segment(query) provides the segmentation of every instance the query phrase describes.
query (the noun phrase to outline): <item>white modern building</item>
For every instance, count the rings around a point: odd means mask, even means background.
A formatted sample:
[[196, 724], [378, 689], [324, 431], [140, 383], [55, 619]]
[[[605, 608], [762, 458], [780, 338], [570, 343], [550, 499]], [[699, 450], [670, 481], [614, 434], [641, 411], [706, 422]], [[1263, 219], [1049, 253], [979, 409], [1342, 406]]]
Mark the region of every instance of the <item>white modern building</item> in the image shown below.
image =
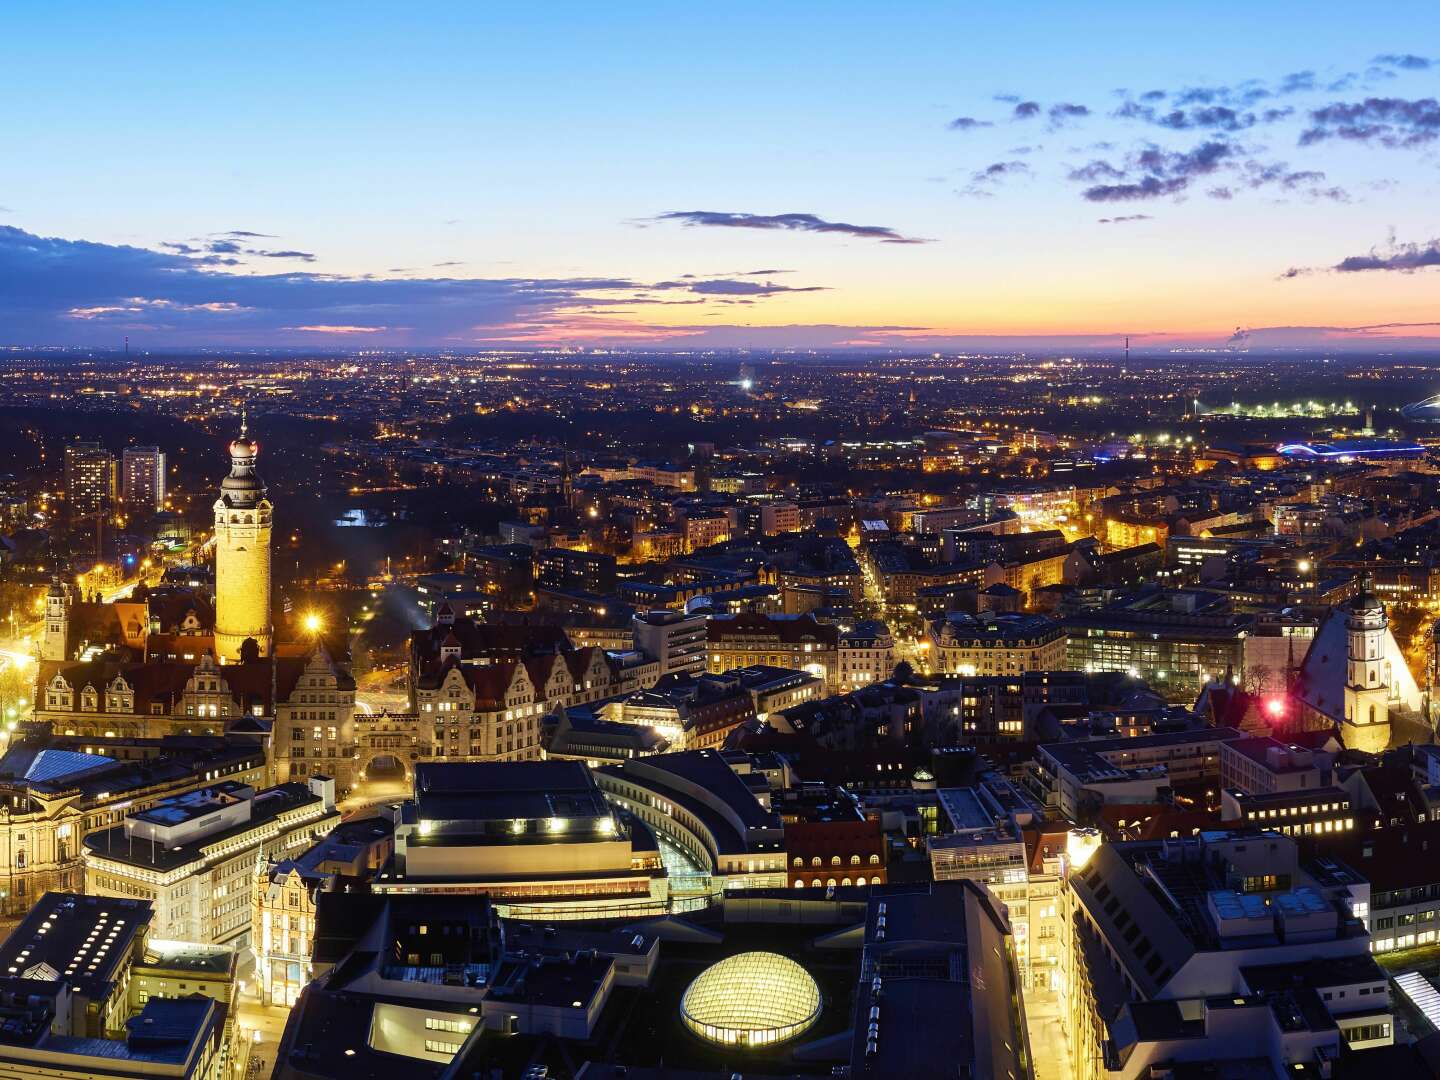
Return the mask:
[[249, 785], [227, 781], [161, 801], [150, 808], [127, 815], [122, 824], [90, 834], [84, 839], [86, 893], [99, 896], [148, 899], [154, 906], [153, 932], [159, 938], [209, 944], [249, 945], [257, 867], [306, 849], [342, 820], [334, 805], [334, 780], [316, 776], [308, 784], [290, 783], [258, 791]]

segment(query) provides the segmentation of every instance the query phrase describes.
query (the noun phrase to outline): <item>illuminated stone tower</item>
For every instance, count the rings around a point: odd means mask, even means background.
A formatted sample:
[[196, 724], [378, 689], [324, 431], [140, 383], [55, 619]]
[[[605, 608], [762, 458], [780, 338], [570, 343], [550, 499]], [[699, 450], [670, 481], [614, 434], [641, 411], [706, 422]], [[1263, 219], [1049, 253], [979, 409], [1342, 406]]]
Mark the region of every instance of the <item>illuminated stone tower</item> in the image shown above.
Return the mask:
[[1342, 738], [1346, 747], [1376, 753], [1385, 750], [1389, 740], [1390, 726], [1389, 708], [1392, 678], [1391, 664], [1386, 654], [1388, 621], [1383, 604], [1371, 591], [1368, 582], [1346, 608], [1347, 656], [1346, 684], [1344, 691], [1344, 727]]
[[68, 623], [70, 607], [72, 601], [69, 586], [55, 577], [45, 597], [45, 618], [40, 648], [40, 659], [47, 661], [63, 661], [71, 659], [68, 653]]
[[266, 498], [266, 487], [254, 467], [260, 446], [247, 436], [247, 425], [243, 415], [239, 437], [230, 444], [231, 472], [222, 482], [220, 497], [215, 504], [216, 583], [215, 651], [222, 664], [240, 661], [244, 643], [252, 638], [262, 657], [271, 654], [271, 552], [272, 506]]

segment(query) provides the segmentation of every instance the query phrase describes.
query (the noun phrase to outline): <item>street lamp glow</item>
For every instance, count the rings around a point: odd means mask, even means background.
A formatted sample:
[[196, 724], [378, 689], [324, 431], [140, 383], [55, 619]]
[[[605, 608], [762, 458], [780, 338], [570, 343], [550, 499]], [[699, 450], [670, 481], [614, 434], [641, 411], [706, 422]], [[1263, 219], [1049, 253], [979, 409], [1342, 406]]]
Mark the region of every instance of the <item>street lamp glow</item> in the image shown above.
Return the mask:
[[310, 612], [305, 615], [303, 621], [304, 629], [311, 634], [316, 634], [322, 630], [324, 625], [323, 619], [317, 612]]

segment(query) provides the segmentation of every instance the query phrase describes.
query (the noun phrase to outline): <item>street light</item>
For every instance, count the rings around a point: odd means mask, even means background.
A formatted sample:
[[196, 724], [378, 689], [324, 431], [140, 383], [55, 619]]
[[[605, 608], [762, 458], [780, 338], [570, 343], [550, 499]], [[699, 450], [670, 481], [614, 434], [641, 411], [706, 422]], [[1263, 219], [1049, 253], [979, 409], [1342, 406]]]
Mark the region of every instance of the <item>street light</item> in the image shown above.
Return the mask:
[[324, 628], [324, 620], [320, 614], [312, 611], [308, 613], [304, 616], [303, 623], [304, 628], [309, 634], [316, 635]]

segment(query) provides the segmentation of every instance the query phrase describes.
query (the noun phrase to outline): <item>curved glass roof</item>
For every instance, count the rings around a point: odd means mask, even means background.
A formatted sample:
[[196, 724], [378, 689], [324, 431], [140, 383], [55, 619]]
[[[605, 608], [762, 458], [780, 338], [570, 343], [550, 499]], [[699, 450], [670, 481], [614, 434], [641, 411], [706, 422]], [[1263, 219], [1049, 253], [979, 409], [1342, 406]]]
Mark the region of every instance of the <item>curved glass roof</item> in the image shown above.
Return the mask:
[[688, 987], [681, 1001], [681, 1017], [687, 1027], [705, 1040], [723, 1045], [760, 1046], [781, 1042], [805, 1031], [820, 1017], [821, 995], [816, 981], [797, 962], [774, 952], [754, 951], [730, 957], [707, 968]]

